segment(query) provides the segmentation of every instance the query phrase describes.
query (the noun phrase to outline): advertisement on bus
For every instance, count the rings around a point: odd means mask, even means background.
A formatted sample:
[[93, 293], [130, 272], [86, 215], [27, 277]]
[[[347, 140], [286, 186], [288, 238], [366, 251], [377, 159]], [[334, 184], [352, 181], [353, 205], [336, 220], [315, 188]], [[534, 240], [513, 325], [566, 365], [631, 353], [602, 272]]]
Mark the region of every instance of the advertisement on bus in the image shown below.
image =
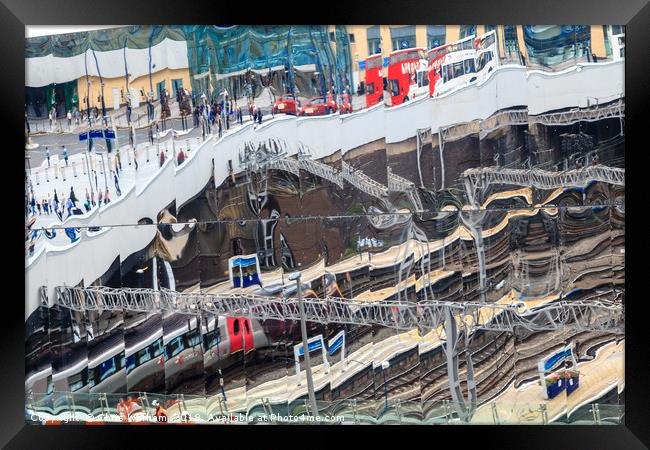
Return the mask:
[[429, 81], [427, 73], [427, 62], [423, 48], [412, 48], [393, 52], [389, 55], [388, 76], [388, 87], [390, 92], [391, 104], [393, 106], [401, 104], [427, 92]]

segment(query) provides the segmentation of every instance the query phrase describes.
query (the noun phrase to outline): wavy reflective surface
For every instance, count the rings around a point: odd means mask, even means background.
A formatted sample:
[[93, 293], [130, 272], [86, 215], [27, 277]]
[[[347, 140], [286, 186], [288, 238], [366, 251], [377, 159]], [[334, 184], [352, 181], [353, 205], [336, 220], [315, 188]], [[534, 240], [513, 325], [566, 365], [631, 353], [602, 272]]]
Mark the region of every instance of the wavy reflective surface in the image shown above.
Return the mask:
[[[267, 423], [308, 422], [318, 415], [337, 423], [412, 424], [475, 424], [622, 423], [624, 412], [624, 322], [587, 306], [603, 305], [625, 311], [625, 231], [624, 140], [617, 117], [564, 119], [519, 108], [499, 109], [487, 118], [441, 128], [419, 127], [420, 115], [446, 114], [436, 103], [395, 106], [376, 127], [408, 129], [403, 140], [397, 131], [351, 148], [342, 148], [349, 132], [341, 123], [318, 118], [276, 119], [255, 129], [256, 135], [208, 142], [199, 152], [210, 152], [211, 171], [207, 183], [195, 192], [173, 179], [159, 194], [184, 192], [156, 212], [128, 211], [137, 221], [105, 224], [82, 239], [99, 241], [102, 233], [110, 233], [117, 257], [109, 267], [99, 266], [77, 251], [69, 266], [87, 264], [102, 275], [69, 285], [63, 269], [47, 265], [38, 306], [26, 316], [26, 417], [33, 422], [72, 420], [151, 422], [159, 402], [171, 423]], [[299, 320], [263, 315], [260, 303], [293, 302], [299, 295], [330, 312], [339, 301], [358, 321], [313, 320], [306, 323], [310, 365], [306, 363]], [[405, 329], [398, 327], [403, 308], [442, 304], [437, 322]], [[203, 306], [197, 310], [160, 306], [163, 292], [179, 292]], [[364, 307], [392, 305], [395, 323], [362, 320]], [[250, 305], [228, 311], [201, 303], [230, 296]], [[308, 398], [308, 369], [312, 373], [317, 412]], [[204, 173], [206, 168], [180, 165], [174, 172]], [[516, 324], [496, 307], [515, 307]], [[571, 312], [578, 309], [590, 319], [581, 323]], [[142, 242], [137, 251], [123, 250], [128, 242]], [[554, 317], [552, 305], [568, 305]], [[226, 150], [230, 168], [222, 174]], [[492, 99], [483, 93], [475, 102]]]

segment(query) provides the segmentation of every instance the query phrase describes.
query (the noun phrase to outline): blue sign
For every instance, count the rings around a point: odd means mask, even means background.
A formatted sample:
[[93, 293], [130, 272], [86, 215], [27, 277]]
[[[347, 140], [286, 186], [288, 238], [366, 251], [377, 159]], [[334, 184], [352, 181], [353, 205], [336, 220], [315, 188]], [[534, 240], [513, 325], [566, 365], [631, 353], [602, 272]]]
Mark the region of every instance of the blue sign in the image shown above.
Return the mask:
[[[315, 350], [320, 349], [322, 345], [322, 340], [318, 339], [320, 340], [313, 341], [315, 342], [308, 343], [308, 349], [310, 353]], [[304, 355], [304, 348], [301, 346], [298, 350], [298, 355]]]
[[82, 142], [86, 141], [90, 138], [91, 139], [106, 139], [115, 140], [116, 138], [115, 131], [111, 129], [106, 129], [104, 130], [98, 129], [96, 130], [90, 130], [79, 134], [79, 141]]
[[330, 355], [331, 355], [335, 352], [342, 346], [343, 340], [343, 335], [342, 335], [337, 339], [330, 345], [329, 350]]
[[80, 142], [84, 142], [84, 141], [88, 140], [88, 132], [83, 132], [79, 134], [79, 140]]
[[554, 355], [549, 358], [544, 365], [544, 370], [549, 370], [559, 362], [565, 359], [566, 358], [570, 357], [572, 352], [570, 348], [569, 348]]

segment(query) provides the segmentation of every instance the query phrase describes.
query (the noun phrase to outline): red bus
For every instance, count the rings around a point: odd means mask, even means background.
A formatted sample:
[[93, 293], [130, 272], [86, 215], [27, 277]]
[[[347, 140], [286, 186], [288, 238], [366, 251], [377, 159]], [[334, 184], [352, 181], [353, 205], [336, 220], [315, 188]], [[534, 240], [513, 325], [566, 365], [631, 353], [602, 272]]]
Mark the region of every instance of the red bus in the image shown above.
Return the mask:
[[470, 36], [461, 40], [432, 49], [427, 52], [429, 87], [429, 96], [437, 96], [474, 82], [484, 80], [498, 64], [496, 40], [496, 34], [493, 30], [477, 38]]
[[369, 56], [365, 61], [365, 77], [366, 99], [366, 107], [368, 108], [377, 104], [383, 97], [383, 72], [382, 68], [383, 62], [383, 58], [381, 54]]
[[427, 63], [424, 48], [412, 48], [392, 52], [389, 57], [388, 74], [388, 81], [391, 98], [391, 105], [398, 105], [419, 95], [426, 92], [429, 81], [427, 74]]

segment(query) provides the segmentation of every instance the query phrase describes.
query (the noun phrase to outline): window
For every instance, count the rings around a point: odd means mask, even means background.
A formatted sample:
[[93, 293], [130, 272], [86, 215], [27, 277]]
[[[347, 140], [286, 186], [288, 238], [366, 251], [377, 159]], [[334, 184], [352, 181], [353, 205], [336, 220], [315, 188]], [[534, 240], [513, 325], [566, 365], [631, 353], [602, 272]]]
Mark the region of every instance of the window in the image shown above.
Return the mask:
[[250, 334], [251, 332], [249, 322], [247, 319], [244, 319], [245, 332], [246, 334]]
[[624, 27], [620, 25], [613, 25], [611, 26], [612, 30], [612, 35], [613, 35], [625, 34]]
[[183, 90], [183, 80], [181, 79], [172, 79], [172, 95], [175, 97], [179, 89]]
[[462, 61], [453, 64], [453, 78], [461, 77], [464, 73], [463, 63]]
[[239, 319], [234, 319], [233, 322], [233, 334], [234, 336], [238, 336], [240, 330]]
[[390, 81], [390, 86], [391, 94], [392, 96], [396, 96], [399, 95], [399, 85], [398, 80], [392, 79]]
[[151, 346], [147, 346], [147, 347], [137, 352], [137, 365], [139, 366], [147, 362], [153, 358], [151, 351], [152, 350]]
[[395, 27], [391, 27], [390, 30], [393, 51], [401, 49], [412, 48], [416, 46], [416, 37], [415, 26], [411, 26]]
[[355, 43], [355, 35], [353, 33], [349, 33], [349, 42], [351, 43]]
[[98, 375], [99, 373], [98, 382], [100, 382], [104, 380], [113, 374], [117, 371], [117, 367], [115, 359], [117, 357], [114, 357], [104, 362], [99, 365]]
[[516, 25], [504, 25], [504, 44], [505, 52], [511, 55], [517, 56], [519, 53], [519, 48], [516, 29]]
[[214, 330], [207, 333], [204, 337], [204, 346], [205, 350], [211, 349], [212, 348], [218, 345], [220, 341], [220, 331], [218, 328]]
[[185, 349], [183, 340], [183, 336], [178, 336], [171, 340], [167, 346], [167, 358], [168, 360], [172, 358], [180, 353]]
[[163, 352], [163, 347], [162, 342], [163, 340], [161, 336], [160, 338], [156, 340], [153, 344], [153, 356], [155, 357], [160, 356]]
[[80, 372], [68, 378], [68, 383], [70, 391], [74, 392], [84, 387], [86, 384], [88, 377], [88, 368], [86, 367]]
[[335, 32], [329, 32], [329, 37], [331, 42], [335, 42], [336, 41], [335, 36]]
[[372, 54], [376, 54], [381, 53], [380, 39], [368, 39], [368, 53], [372, 55]]
[[427, 25], [427, 38], [428, 48], [430, 49], [446, 44], [446, 25]]
[[392, 41], [392, 47], [393, 51], [415, 47], [415, 36], [411, 36], [413, 37], [403, 38], [393, 38]]
[[188, 347], [195, 347], [201, 344], [201, 337], [200, 333], [196, 330], [194, 330], [187, 335]]
[[461, 25], [460, 28], [460, 37], [461, 39], [469, 36], [476, 35], [476, 25]]
[[127, 357], [126, 358], [126, 370], [127, 374], [136, 367], [136, 355], [134, 354]]
[[475, 65], [474, 60], [468, 59], [464, 61], [464, 73], [466, 74], [475, 72]]
[[369, 96], [370, 95], [374, 93], [374, 83], [371, 82], [371, 83], [366, 84], [366, 92]]

